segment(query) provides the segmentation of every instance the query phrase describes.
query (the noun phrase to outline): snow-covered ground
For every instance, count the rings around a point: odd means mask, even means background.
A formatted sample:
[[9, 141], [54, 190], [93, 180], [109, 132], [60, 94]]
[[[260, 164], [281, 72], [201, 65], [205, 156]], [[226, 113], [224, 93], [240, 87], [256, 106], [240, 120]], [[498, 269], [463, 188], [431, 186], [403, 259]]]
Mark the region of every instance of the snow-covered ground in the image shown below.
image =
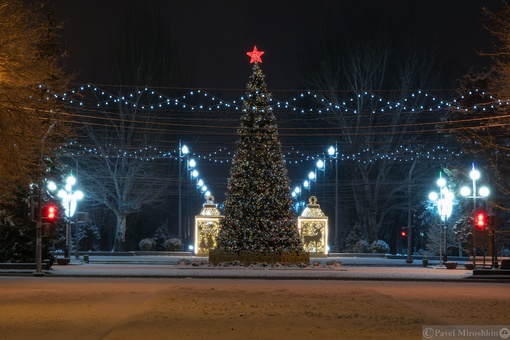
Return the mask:
[[189, 265], [159, 265], [133, 264], [87, 264], [60, 266], [55, 264], [52, 270], [48, 271], [48, 276], [112, 277], [170, 277], [221, 278], [247, 278], [286, 279], [361, 279], [366, 280], [370, 279], [379, 280], [439, 280], [452, 281], [470, 279], [473, 272], [462, 268], [454, 270], [448, 270], [443, 267], [423, 267], [415, 266], [403, 267], [399, 266], [395, 267], [362, 266], [358, 267], [351, 266], [333, 267], [328, 266], [319, 268], [312, 266], [304, 268], [290, 267], [281, 267], [277, 268], [267, 267], [196, 267]]
[[[422, 339], [422, 325], [459, 325], [508, 324], [510, 300], [507, 284], [500, 283], [319, 280], [273, 280], [166, 278], [117, 278], [113, 277], [87, 278], [48, 276], [43, 278], [33, 277], [3, 277], [0, 282], [0, 339], [74, 339], [294, 339]], [[344, 274], [350, 271], [337, 271]]]

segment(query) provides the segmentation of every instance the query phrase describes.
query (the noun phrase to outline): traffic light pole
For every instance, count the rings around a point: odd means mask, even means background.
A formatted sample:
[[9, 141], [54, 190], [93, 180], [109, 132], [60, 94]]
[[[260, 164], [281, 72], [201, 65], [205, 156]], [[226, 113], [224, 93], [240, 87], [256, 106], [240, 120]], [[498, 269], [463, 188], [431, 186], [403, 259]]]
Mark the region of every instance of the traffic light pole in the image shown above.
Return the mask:
[[55, 126], [55, 123], [52, 123], [45, 134], [41, 140], [41, 149], [39, 163], [39, 176], [38, 199], [38, 214], [36, 222], [36, 272], [33, 273], [33, 276], [41, 277], [46, 275], [42, 270], [42, 192], [44, 168], [44, 162], [43, 157], [45, 140]]
[[[38, 211], [36, 223], [36, 272], [33, 273], [33, 276], [40, 277], [46, 276], [42, 269], [42, 187], [43, 183], [42, 176], [42, 168], [41, 170], [39, 188], [38, 207]], [[41, 163], [42, 161], [42, 153], [41, 155]]]

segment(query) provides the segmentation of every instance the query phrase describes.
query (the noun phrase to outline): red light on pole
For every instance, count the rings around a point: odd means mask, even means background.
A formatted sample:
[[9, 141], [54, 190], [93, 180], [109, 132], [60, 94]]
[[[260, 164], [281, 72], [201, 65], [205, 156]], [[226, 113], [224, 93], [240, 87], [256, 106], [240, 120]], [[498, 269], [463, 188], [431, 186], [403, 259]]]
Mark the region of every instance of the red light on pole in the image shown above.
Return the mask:
[[407, 232], [405, 228], [402, 228], [400, 234], [402, 237], [406, 237], [407, 236]]
[[43, 210], [42, 219], [47, 222], [53, 222], [56, 218], [58, 214], [58, 210], [56, 206], [54, 205], [46, 205]]
[[482, 212], [478, 213], [477, 213], [475, 222], [475, 226], [480, 229], [481, 229], [485, 228], [487, 219], [486, 216], [486, 214]]

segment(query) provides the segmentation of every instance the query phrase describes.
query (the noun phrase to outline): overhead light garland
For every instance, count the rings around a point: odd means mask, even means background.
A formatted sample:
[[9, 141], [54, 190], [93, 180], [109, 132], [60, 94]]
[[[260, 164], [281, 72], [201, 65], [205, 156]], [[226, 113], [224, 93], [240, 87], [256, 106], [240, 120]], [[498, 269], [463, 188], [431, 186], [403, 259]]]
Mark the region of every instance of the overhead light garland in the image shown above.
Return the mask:
[[[286, 100], [270, 99], [270, 103], [280, 112], [299, 113], [312, 113], [319, 114], [339, 112], [359, 114], [359, 109], [352, 106], [358, 102], [370, 100], [370, 108], [365, 107], [362, 112], [373, 114], [398, 111], [404, 113], [431, 112], [452, 108], [463, 111], [485, 111], [501, 106], [510, 105], [510, 99], [498, 99], [484, 91], [474, 90], [468, 92], [468, 94], [445, 100], [426, 92], [419, 90], [414, 92], [410, 92], [407, 97], [400, 101], [389, 100], [369, 91], [363, 91], [348, 98], [337, 98], [335, 102], [329, 101], [322, 97], [320, 93], [309, 91], [304, 92], [295, 97]], [[172, 97], [148, 88], [134, 90], [123, 95], [116, 95], [91, 84], [86, 84], [61, 95], [48, 95], [47, 99], [53, 96], [67, 102], [70, 106], [85, 107], [110, 107], [114, 104], [120, 104], [128, 108], [140, 108], [144, 110], [159, 110], [171, 108], [192, 111], [220, 111], [231, 110], [238, 111], [242, 110], [242, 103], [245, 98], [241, 95], [238, 99], [224, 100], [200, 89], [180, 90], [187, 93]], [[461, 106], [460, 102], [468, 97], [475, 95], [486, 97], [486, 102], [470, 106]], [[145, 99], [145, 103], [137, 102], [141, 97]], [[200, 101], [204, 102], [200, 104], [196, 104]], [[419, 99], [421, 103], [416, 103]]]
[[[435, 160], [444, 160], [454, 157], [458, 157], [462, 155], [463, 151], [453, 150], [439, 145], [425, 151], [415, 150], [401, 145], [392, 151], [387, 153], [381, 153], [369, 148], [363, 149], [362, 151], [354, 153], [343, 153], [338, 155], [338, 160], [343, 161], [354, 161], [360, 163], [371, 163], [380, 160], [387, 159], [402, 162], [407, 162], [412, 161], [419, 156], [423, 158]], [[136, 158], [145, 161], [170, 158], [177, 161], [178, 159], [178, 149], [164, 151], [152, 146], [145, 147], [141, 149], [126, 151], [111, 144], [106, 147], [114, 151], [108, 158], [123, 158], [121, 157]], [[200, 160], [221, 164], [230, 163], [233, 151], [225, 146], [214, 151], [205, 153], [192, 152], [190, 155]], [[292, 147], [290, 151], [284, 152], [283, 156], [287, 164], [300, 164], [309, 162], [313, 162], [319, 159], [323, 159], [327, 156], [325, 152], [316, 154], [308, 154]], [[77, 157], [91, 154], [96, 155], [102, 155], [101, 149], [94, 147], [87, 147], [75, 142], [71, 142], [61, 148], [69, 156]], [[146, 152], [152, 152], [150, 156], [146, 156]]]
[[[362, 112], [372, 114], [392, 112], [410, 113], [438, 111], [452, 108], [461, 111], [485, 111], [510, 104], [509, 100], [498, 99], [487, 93], [476, 89], [452, 99], [444, 100], [423, 91], [410, 92], [408, 97], [400, 101], [388, 100], [377, 94], [366, 91], [342, 100], [338, 99], [335, 103], [328, 101], [318, 93], [307, 91], [287, 100], [268, 99], [273, 109], [281, 113], [320, 114], [332, 113], [340, 111], [355, 114], [359, 113], [353, 106], [358, 101], [367, 101], [373, 109]], [[46, 99], [58, 99], [66, 102], [69, 107], [76, 107], [80, 109], [109, 108], [116, 106], [146, 110], [157, 110], [166, 111], [170, 110], [210, 112], [229, 111], [243, 111], [244, 96], [234, 100], [224, 100], [200, 89], [180, 90], [181, 94], [171, 97], [147, 87], [130, 91], [122, 95], [116, 95], [98, 86], [87, 84], [61, 95], [51, 94], [48, 89]], [[418, 151], [400, 146], [387, 153], [381, 153], [369, 148], [358, 152], [339, 154], [337, 160], [347, 162], [370, 163], [386, 159], [401, 162], [413, 161], [417, 156], [435, 160], [444, 160], [462, 155], [462, 151], [455, 151], [439, 145], [426, 151]], [[148, 161], [164, 158], [178, 159], [178, 150], [163, 150], [156, 147], [148, 146], [139, 150], [123, 150], [111, 144], [109, 158], [126, 157], [133, 157]], [[287, 164], [302, 164], [319, 159], [328, 159], [324, 153], [310, 154], [293, 148], [288, 152], [284, 152], [283, 156]], [[193, 156], [200, 160], [218, 164], [230, 163], [233, 150], [224, 147], [212, 152], [202, 153], [194, 152]], [[74, 142], [67, 144], [66, 151], [70, 156], [78, 156], [90, 154], [100, 155], [100, 149], [87, 147]], [[481, 103], [469, 106], [461, 106], [461, 101], [468, 100], [476, 95]], [[413, 105], [418, 99], [422, 100], [419, 105]]]

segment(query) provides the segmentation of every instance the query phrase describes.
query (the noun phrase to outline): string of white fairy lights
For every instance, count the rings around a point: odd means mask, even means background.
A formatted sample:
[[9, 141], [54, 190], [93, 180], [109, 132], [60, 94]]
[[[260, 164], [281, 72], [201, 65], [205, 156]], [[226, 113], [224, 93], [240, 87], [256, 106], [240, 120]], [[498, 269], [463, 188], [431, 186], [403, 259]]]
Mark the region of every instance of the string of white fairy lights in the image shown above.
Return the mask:
[[[136, 107], [146, 110], [164, 109], [168, 107], [180, 110], [199, 110], [203, 111], [222, 110], [230, 110], [241, 111], [244, 97], [240, 96], [240, 101], [234, 100], [228, 102], [201, 90], [190, 90], [187, 94], [174, 97], [169, 97], [148, 88], [132, 91], [124, 95], [115, 95], [96, 86], [89, 84], [80, 86], [78, 90], [72, 90], [69, 94], [65, 94], [61, 97], [71, 106], [82, 107], [86, 106], [107, 107], [120, 104], [129, 107]], [[416, 108], [406, 106], [411, 101], [407, 98], [400, 102], [392, 102], [365, 91], [362, 95], [358, 93], [358, 97], [367, 96], [379, 103], [383, 103], [382, 107], [372, 110], [372, 112], [386, 112], [393, 109], [400, 108], [408, 112], [441, 110], [455, 105], [460, 110], [457, 98], [449, 101], [441, 100], [422, 91], [410, 94], [410, 98], [415, 98], [420, 95], [431, 100], [431, 106], [420, 105]], [[395, 151], [384, 154], [380, 154], [368, 149], [356, 153], [339, 155], [339, 160], [352, 160], [360, 162], [372, 162], [378, 159], [393, 159], [403, 161], [402, 157], [407, 152], [410, 161], [414, 158], [417, 151], [399, 145]], [[357, 113], [357, 110], [346, 107], [347, 103], [357, 100], [353, 97], [340, 104], [326, 103], [322, 108], [300, 108], [290, 103], [307, 96], [317, 99], [319, 95], [308, 91], [288, 101], [280, 101], [272, 99], [273, 105], [278, 108], [305, 113], [319, 113], [335, 109], [349, 110], [353, 113]], [[145, 157], [146, 160], [162, 157], [169, 157], [172, 153], [175, 159], [179, 150], [167, 151], [162, 151], [150, 146], [138, 151], [134, 150], [129, 151], [117, 149], [118, 157], [137, 157], [145, 153], [151, 148], [154, 152], [151, 157]], [[220, 148], [216, 151], [196, 156], [210, 162], [221, 163], [228, 162], [232, 153], [226, 148]], [[473, 106], [462, 110], [477, 109], [484, 110], [488, 107], [493, 108], [497, 105], [509, 105], [509, 101], [495, 100], [488, 94], [491, 103]], [[438, 146], [426, 152], [426, 157], [442, 159], [441, 153], [451, 154], [451, 152], [443, 147]], [[291, 161], [297, 164], [322, 155], [311, 156], [307, 155], [293, 148], [287, 154], [288, 156], [301, 154], [303, 159]], [[93, 91], [95, 100], [86, 101], [73, 99], [80, 94], [86, 98], [86, 91]], [[210, 103], [192, 104], [186, 100], [198, 97], [209, 101]], [[151, 96], [149, 103], [142, 104], [134, 99], [144, 95]], [[98, 152], [93, 148], [83, 147], [82, 151], [76, 151], [76, 155], [87, 152]], [[469, 92], [469, 96], [479, 91], [475, 90]], [[225, 157], [217, 157], [221, 153], [226, 153]], [[480, 92], [484, 97], [486, 92]], [[324, 103], [325, 99], [318, 101]], [[108, 146], [115, 149], [114, 145]], [[460, 96], [462, 100], [466, 96]]]
[[[486, 92], [475, 89], [463, 95], [447, 100], [441, 99], [429, 93], [419, 90], [409, 92], [409, 96], [399, 101], [388, 100], [377, 94], [367, 91], [363, 91], [345, 100], [338, 100], [334, 103], [325, 99], [321, 95], [311, 91], [306, 91], [288, 100], [270, 99], [270, 103], [276, 108], [289, 110], [290, 112], [305, 113], [321, 113], [339, 110], [356, 114], [359, 110], [348, 105], [356, 103], [360, 99], [369, 99], [378, 107], [371, 109], [371, 113], [382, 113], [393, 110], [399, 110], [410, 113], [414, 112], [435, 111], [454, 107], [459, 110], [480, 110], [484, 111], [488, 108], [504, 105], [510, 105], [510, 99], [503, 100], [495, 98]], [[154, 110], [172, 108], [181, 110], [198, 111], [229, 110], [242, 111], [244, 96], [240, 96], [239, 99], [227, 101], [213, 95], [201, 89], [188, 89], [186, 94], [182, 94], [172, 97], [146, 87], [142, 89], [137, 89], [122, 95], [116, 95], [92, 84], [81, 86], [63, 95], [54, 95], [71, 105], [81, 107], [87, 105], [85, 99], [75, 96], [81, 94], [85, 95], [88, 90], [94, 92], [95, 107], [107, 107], [119, 103], [127, 107], [140, 108], [144, 110]], [[468, 107], [460, 107], [460, 101], [475, 94], [486, 97], [491, 101]], [[306, 108], [299, 106], [300, 99], [306, 100], [313, 99], [314, 107]], [[147, 99], [152, 103], [139, 103], [137, 99], [145, 95]], [[198, 104], [189, 102], [201, 98], [210, 102]], [[428, 105], [416, 104], [417, 99], [428, 101]]]
[[[476, 89], [465, 94], [449, 100], [441, 99], [429, 93], [419, 90], [411, 92], [407, 97], [399, 101], [388, 100], [377, 94], [365, 91], [344, 100], [328, 101], [319, 94], [308, 90], [288, 100], [270, 99], [271, 105], [280, 112], [316, 114], [338, 111], [354, 114], [358, 114], [357, 101], [369, 102], [369, 113], [374, 114], [396, 111], [409, 113], [438, 111], [453, 108], [462, 111], [485, 111], [499, 106], [510, 105], [510, 101], [498, 99], [484, 92]], [[64, 102], [69, 108], [106, 109], [115, 110], [120, 106], [126, 109], [133, 108], [144, 110], [157, 110], [161, 111], [176, 110], [180, 112], [203, 112], [226, 111], [242, 112], [244, 96], [227, 101], [200, 89], [188, 89], [184, 95], [182, 89], [176, 89], [180, 94], [171, 97], [151, 88], [135, 89], [119, 96], [98, 86], [87, 84], [78, 87], [62, 95], [53, 95]], [[425, 151], [412, 149], [399, 144], [393, 151], [383, 154], [368, 148], [358, 152], [338, 154], [338, 160], [368, 163], [386, 159], [401, 162], [413, 161], [417, 156], [428, 159], [442, 160], [462, 154], [442, 146], [436, 146]], [[179, 149], [161, 150], [152, 146], [147, 146], [138, 150], [123, 150], [111, 144], [107, 147], [115, 152], [110, 157], [132, 157], [147, 161], [163, 158], [179, 159]], [[212, 151], [200, 154], [196, 152], [191, 154], [195, 159], [219, 164], [229, 163], [233, 155], [232, 151], [225, 146]], [[288, 164], [306, 163], [320, 159], [331, 161], [325, 153], [310, 155], [294, 147], [282, 155]], [[101, 155], [97, 148], [87, 147], [75, 142], [71, 142], [66, 146], [70, 156], [77, 156], [89, 154]], [[460, 101], [474, 95], [483, 97], [484, 102], [468, 107], [461, 107]], [[308, 103], [309, 107], [303, 107]], [[48, 90], [48, 100], [50, 95]]]
[[[420, 150], [416, 150], [400, 145], [397, 149], [387, 154], [378, 153], [370, 149], [365, 149], [361, 152], [349, 154], [338, 154], [338, 160], [343, 161], [352, 161], [360, 163], [372, 163], [377, 161], [386, 159], [401, 162], [406, 162], [413, 161], [418, 156], [424, 159], [439, 160], [446, 160], [452, 157], [457, 157], [461, 155], [463, 151], [452, 150], [443, 146], [438, 146], [426, 151]], [[135, 150], [124, 151], [110, 144], [106, 147], [113, 150], [117, 149], [116, 155], [104, 157], [111, 158], [118, 158], [122, 157], [137, 158], [140, 160], [145, 161], [167, 158], [179, 161], [179, 148], [168, 151], [157, 150], [159, 148], [150, 146]], [[222, 147], [214, 151], [203, 154], [194, 151], [191, 155], [200, 160], [219, 164], [230, 163], [234, 153], [227, 147]], [[290, 151], [283, 153], [284, 161], [289, 164], [294, 164], [305, 163], [322, 159], [328, 161], [326, 152], [310, 155], [292, 147]], [[77, 157], [89, 154], [99, 155], [103, 154], [97, 147], [86, 147], [76, 142], [69, 142], [62, 148], [66, 148], [69, 156]], [[149, 157], [142, 155], [151, 150], [154, 154]], [[301, 157], [301, 159], [295, 159], [295, 157]]]

